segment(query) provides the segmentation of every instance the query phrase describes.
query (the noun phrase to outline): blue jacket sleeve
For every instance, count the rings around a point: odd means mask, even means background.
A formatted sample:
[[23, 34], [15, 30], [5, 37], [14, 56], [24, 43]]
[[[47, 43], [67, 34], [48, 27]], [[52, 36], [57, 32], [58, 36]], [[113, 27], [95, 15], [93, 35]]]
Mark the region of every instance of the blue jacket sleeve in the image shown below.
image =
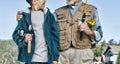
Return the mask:
[[59, 35], [58, 26], [54, 16], [52, 15], [53, 16], [52, 19], [52, 28], [51, 26], [52, 32], [52, 49], [53, 57], [53, 61], [58, 61], [59, 53]]
[[94, 26], [95, 39], [95, 42], [91, 42], [94, 44], [96, 42], [98, 42], [102, 39], [103, 35], [102, 29], [101, 26], [99, 19], [98, 11], [96, 10], [95, 9], [94, 18], [96, 21], [96, 22]]
[[23, 26], [24, 18], [23, 16], [21, 20], [20, 19], [12, 35], [12, 37], [14, 41], [18, 46], [19, 47], [23, 47], [27, 46], [27, 45], [24, 40], [25, 39], [20, 39], [19, 37], [18, 30], [23, 29], [22, 24]]

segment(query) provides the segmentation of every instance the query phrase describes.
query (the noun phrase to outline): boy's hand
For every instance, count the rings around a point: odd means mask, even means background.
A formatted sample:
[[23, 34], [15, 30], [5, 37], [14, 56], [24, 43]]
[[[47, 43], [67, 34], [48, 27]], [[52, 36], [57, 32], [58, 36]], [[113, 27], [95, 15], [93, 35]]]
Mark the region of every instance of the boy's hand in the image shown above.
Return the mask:
[[58, 64], [58, 62], [57, 61], [53, 61], [52, 64]]
[[32, 41], [32, 36], [34, 35], [30, 34], [26, 34], [25, 37], [25, 42], [28, 43], [30, 41]]

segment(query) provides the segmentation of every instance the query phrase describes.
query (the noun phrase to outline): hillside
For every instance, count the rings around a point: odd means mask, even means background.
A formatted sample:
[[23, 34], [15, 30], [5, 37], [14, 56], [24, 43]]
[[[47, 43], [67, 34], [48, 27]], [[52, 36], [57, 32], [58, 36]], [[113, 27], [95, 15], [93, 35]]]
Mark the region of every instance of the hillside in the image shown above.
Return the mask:
[[17, 47], [15, 43], [11, 40], [3, 40], [5, 41], [1, 40], [0, 41], [0, 64], [19, 64], [21, 63], [17, 61]]

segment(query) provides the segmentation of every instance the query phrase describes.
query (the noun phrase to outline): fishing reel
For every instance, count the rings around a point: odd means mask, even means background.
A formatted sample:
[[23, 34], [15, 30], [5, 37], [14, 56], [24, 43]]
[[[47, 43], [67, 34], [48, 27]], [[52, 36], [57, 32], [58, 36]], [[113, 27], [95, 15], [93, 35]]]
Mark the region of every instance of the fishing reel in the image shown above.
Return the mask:
[[25, 34], [24, 30], [20, 30], [22, 29], [18, 30], [19, 39], [22, 40], [24, 39]]

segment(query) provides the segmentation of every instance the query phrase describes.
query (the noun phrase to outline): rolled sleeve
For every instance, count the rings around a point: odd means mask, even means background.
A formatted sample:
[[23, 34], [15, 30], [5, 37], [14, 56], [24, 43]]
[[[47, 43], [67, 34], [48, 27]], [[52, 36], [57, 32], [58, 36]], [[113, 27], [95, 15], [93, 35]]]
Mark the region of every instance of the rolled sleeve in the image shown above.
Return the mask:
[[98, 11], [96, 10], [95, 9], [94, 18], [96, 21], [95, 25], [94, 26], [95, 39], [95, 41], [94, 39], [92, 43], [95, 43], [96, 41], [96, 43], [100, 41], [102, 39], [103, 35], [102, 29], [101, 26], [99, 19]]
[[102, 37], [101, 36], [99, 32], [98, 31], [94, 31], [95, 35], [95, 40], [97, 41], [101, 40]]

